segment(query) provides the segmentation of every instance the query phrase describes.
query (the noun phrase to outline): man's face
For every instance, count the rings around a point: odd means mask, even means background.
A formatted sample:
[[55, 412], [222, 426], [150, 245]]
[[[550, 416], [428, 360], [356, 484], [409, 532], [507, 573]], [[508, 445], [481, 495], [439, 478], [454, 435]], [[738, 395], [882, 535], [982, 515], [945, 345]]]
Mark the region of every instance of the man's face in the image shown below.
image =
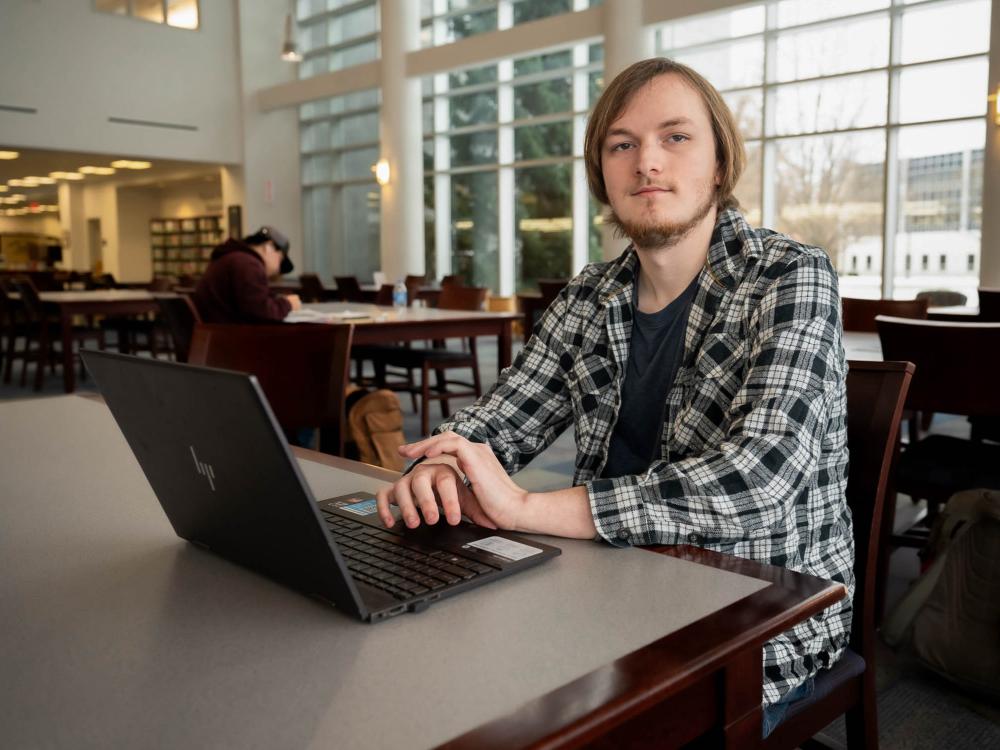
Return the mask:
[[279, 272], [283, 256], [280, 250], [278, 250], [273, 241], [268, 240], [263, 246], [263, 257], [268, 277], [277, 275]]
[[615, 225], [640, 248], [653, 248], [673, 245], [707, 217], [714, 223], [716, 194], [719, 178], [714, 136], [709, 113], [699, 93], [677, 74], [664, 74], [653, 79], [635, 93], [621, 116], [613, 122], [602, 145], [602, 170], [612, 213], [610, 222]]

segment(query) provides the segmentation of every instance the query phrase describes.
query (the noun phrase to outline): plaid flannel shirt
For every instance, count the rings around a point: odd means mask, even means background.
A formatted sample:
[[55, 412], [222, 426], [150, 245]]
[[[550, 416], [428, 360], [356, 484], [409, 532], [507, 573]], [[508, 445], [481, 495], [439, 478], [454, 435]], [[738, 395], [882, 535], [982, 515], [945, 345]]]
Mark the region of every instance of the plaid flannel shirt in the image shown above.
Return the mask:
[[839, 658], [849, 639], [854, 582], [851, 519], [845, 500], [847, 476], [845, 365], [837, 277], [825, 252], [769, 230], [752, 230], [738, 210], [720, 212], [690, 311], [681, 366], [665, 403], [650, 404], [665, 413], [659, 454], [644, 474], [610, 479], [600, 478], [618, 412], [633, 320], [632, 294], [639, 258], [631, 247], [614, 261], [588, 265], [561, 293], [544, 315], [534, 335], [488, 393], [438, 427], [490, 445], [508, 473], [517, 472], [573, 422], [577, 446], [574, 485], [585, 485], [599, 536], [613, 545], [687, 543], [841, 582], [849, 588], [847, 598], [766, 643], [764, 650], [764, 701], [770, 704]]

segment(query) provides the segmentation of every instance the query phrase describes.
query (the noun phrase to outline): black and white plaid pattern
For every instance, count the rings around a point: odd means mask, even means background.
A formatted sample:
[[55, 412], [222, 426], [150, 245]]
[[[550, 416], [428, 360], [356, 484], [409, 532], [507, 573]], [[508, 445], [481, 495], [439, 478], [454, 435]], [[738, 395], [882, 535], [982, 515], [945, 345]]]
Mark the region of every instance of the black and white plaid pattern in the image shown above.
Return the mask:
[[628, 356], [633, 312], [630, 299], [639, 259], [630, 247], [616, 261], [588, 265], [564, 290], [546, 312], [535, 335], [488, 393], [438, 427], [490, 444], [509, 474], [520, 470], [573, 422], [577, 444], [574, 484], [586, 486], [599, 536], [615, 545], [688, 543], [841, 582], [850, 590], [846, 599], [767, 643], [764, 650], [764, 699], [770, 704], [840, 656], [849, 638], [854, 583], [851, 517], [844, 498], [847, 479], [845, 363], [837, 277], [825, 252], [767, 230], [753, 230], [737, 210], [721, 211], [690, 312], [682, 364], [666, 402], [649, 405], [664, 412], [660, 454], [644, 475], [599, 479], [618, 412]]

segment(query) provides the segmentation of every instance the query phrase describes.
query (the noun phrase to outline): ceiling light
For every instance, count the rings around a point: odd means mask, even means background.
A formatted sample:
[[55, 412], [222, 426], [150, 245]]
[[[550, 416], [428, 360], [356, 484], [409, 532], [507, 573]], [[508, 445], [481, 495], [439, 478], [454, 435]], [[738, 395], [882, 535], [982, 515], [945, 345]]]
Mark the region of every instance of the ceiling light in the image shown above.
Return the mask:
[[39, 177], [35, 178], [31, 178], [36, 180], [38, 184], [47, 185], [54, 184], [55, 180], [50, 177]]
[[128, 160], [123, 159], [114, 161], [111, 163], [111, 167], [122, 169], [131, 169], [138, 170], [151, 168], [152, 164], [148, 161]]
[[31, 186], [22, 179], [12, 179], [8, 181], [8, 185], [15, 187], [26, 187]]
[[285, 25], [285, 36], [282, 51], [280, 56], [282, 60], [289, 62], [301, 62], [302, 56], [298, 51], [295, 39], [293, 14], [291, 10], [286, 14]]
[[78, 170], [81, 174], [104, 175], [110, 175], [115, 173], [115, 168], [111, 167], [87, 166], [81, 166]]
[[82, 180], [85, 176], [78, 172], [71, 172], [58, 171], [49, 173], [49, 176], [55, 179], [70, 180]]
[[376, 180], [378, 184], [383, 186], [389, 183], [390, 179], [390, 167], [389, 162], [383, 158], [377, 161], [371, 168], [371, 170], [375, 175]]
[[8, 186], [4, 185], [0, 185], [0, 192], [6, 192], [9, 190]]
[[19, 152], [15, 151], [0, 151], [0, 160], [11, 160], [19, 158]]

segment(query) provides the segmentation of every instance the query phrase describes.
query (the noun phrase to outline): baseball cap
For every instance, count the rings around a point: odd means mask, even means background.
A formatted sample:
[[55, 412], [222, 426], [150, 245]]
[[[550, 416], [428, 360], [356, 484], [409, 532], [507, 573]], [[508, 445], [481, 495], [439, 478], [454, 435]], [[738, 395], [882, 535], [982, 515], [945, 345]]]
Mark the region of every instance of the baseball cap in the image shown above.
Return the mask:
[[294, 271], [294, 265], [288, 256], [288, 252], [290, 245], [288, 238], [281, 232], [273, 226], [267, 225], [263, 225], [255, 232], [243, 239], [246, 244], [255, 245], [262, 244], [268, 241], [272, 241], [277, 249], [283, 253], [279, 274], [286, 274]]

